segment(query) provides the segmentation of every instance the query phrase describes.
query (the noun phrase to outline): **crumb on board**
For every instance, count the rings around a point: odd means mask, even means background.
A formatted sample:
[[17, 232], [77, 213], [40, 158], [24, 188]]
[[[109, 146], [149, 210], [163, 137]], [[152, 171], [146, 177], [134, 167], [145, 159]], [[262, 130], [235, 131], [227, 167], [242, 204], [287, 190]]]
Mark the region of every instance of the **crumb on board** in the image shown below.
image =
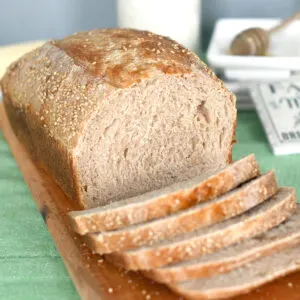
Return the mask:
[[146, 290], [142, 290], [142, 294], [144, 295], [148, 292]]
[[98, 258], [98, 263], [101, 264], [105, 261], [103, 260], [105, 259], [101, 258], [99, 260]]
[[113, 292], [113, 288], [108, 288], [108, 293], [112, 294]]

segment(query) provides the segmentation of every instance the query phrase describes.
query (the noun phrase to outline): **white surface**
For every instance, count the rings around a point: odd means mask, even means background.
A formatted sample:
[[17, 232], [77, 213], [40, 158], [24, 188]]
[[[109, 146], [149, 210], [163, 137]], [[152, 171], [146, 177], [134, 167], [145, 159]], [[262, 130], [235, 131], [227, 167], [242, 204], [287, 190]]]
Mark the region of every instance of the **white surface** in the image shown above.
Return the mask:
[[118, 14], [118, 25], [122, 28], [134, 28], [152, 31], [155, 33], [170, 37], [190, 49], [195, 51], [200, 48], [200, 27], [201, 5], [201, 0], [190, 0], [186, 1], [178, 0], [118, 0], [117, 6]]
[[216, 68], [225, 68], [267, 69], [288, 70], [300, 70], [300, 21], [296, 21], [285, 29], [273, 35], [271, 39], [271, 45], [267, 56], [235, 56], [226, 54], [228, 52], [232, 39], [241, 31], [251, 27], [259, 27], [269, 29], [281, 21], [277, 19], [220, 19], [216, 24], [209, 47], [207, 58], [210, 65]]
[[291, 75], [291, 71], [289, 70], [266, 69], [246, 69], [236, 68], [234, 69], [225, 69], [224, 72], [224, 76], [229, 80], [250, 81], [248, 80], [267, 81], [273, 80], [288, 79]]

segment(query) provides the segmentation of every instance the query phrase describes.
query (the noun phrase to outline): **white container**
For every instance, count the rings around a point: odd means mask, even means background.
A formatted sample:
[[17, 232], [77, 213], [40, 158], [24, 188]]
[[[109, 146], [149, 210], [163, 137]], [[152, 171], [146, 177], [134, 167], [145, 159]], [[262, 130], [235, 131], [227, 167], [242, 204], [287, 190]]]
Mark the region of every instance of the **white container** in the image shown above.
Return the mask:
[[117, 4], [118, 18], [118, 25], [122, 28], [134, 28], [144, 30], [148, 30], [161, 35], [167, 36], [182, 44], [186, 47], [196, 52], [200, 47], [200, 29], [201, 7], [201, 0], [122, 0], [118, 0]]
[[267, 56], [242, 56], [228, 55], [228, 51], [232, 40], [238, 33], [245, 29], [252, 27], [259, 27], [268, 29], [279, 23], [280, 19], [220, 19], [216, 24], [209, 47], [207, 57], [209, 63], [213, 68], [232, 69], [239, 69], [248, 70], [252, 69], [267, 70], [276, 70], [278, 76], [280, 70], [300, 71], [300, 21], [296, 21], [286, 28], [271, 36], [271, 45]]

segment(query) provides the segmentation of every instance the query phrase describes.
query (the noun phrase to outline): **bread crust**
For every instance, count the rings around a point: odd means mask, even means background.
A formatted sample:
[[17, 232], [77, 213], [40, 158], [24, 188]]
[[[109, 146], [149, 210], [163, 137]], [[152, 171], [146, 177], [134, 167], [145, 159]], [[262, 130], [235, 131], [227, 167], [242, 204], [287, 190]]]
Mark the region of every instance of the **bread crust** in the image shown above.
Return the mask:
[[185, 185], [184, 188], [177, 191], [172, 191], [164, 192], [159, 196], [154, 197], [149, 195], [145, 201], [136, 200], [133, 198], [118, 202], [118, 205], [112, 204], [99, 208], [87, 210], [70, 212], [68, 215], [70, 224], [73, 230], [82, 235], [89, 233], [113, 230], [159, 218], [174, 213], [192, 206], [198, 203], [213, 199], [260, 174], [259, 167], [254, 155], [249, 155], [206, 179], [198, 181], [193, 187], [189, 188]]
[[203, 278], [182, 282], [175, 282], [167, 284], [170, 288], [188, 299], [203, 299], [223, 299], [228, 298], [249, 292], [254, 289], [274, 280], [296, 271], [300, 269], [300, 250], [299, 242], [279, 251], [249, 263], [231, 271], [229, 273], [217, 275], [211, 278]]
[[[108, 96], [122, 89], [129, 89], [142, 81], [162, 75], [171, 76], [180, 76], [194, 72], [201, 72], [211, 80], [226, 94], [228, 99], [232, 99], [231, 94], [218, 79], [197, 56], [172, 40], [149, 32], [127, 29], [104, 29], [75, 34], [60, 40], [51, 41], [25, 55], [11, 65], [1, 81], [1, 88], [3, 92], [5, 106], [8, 111], [8, 116], [17, 135], [34, 156], [44, 165], [47, 170], [67, 194], [84, 208], [86, 204], [78, 175], [80, 171], [75, 161], [76, 151], [83, 129], [91, 115]], [[229, 157], [232, 149], [228, 149]]]
[[[236, 220], [233, 226], [225, 226], [220, 227], [217, 223], [217, 230], [209, 229], [209, 234], [206, 230], [204, 235], [196, 232], [187, 236], [180, 236], [176, 239], [167, 240], [166, 242], [159, 243], [149, 246], [117, 253], [119, 252], [106, 255], [107, 259], [118, 265], [131, 270], [147, 270], [165, 265], [198, 257], [203, 254], [210, 253], [239, 242], [243, 240], [260, 234], [278, 225], [290, 217], [295, 211], [297, 206], [295, 194], [295, 190], [286, 191], [286, 188], [281, 188], [278, 193], [273, 196], [268, 202], [259, 206], [259, 211], [249, 218], [245, 215], [235, 218]], [[286, 194], [281, 200], [280, 196], [281, 194]], [[225, 222], [231, 224], [231, 220]], [[263, 207], [264, 211], [260, 211]]]
[[209, 226], [241, 214], [266, 200], [275, 194], [278, 190], [278, 184], [274, 172], [271, 171], [231, 192], [222, 196], [214, 201], [208, 202], [205, 204], [201, 204], [192, 208], [170, 216], [150, 222], [139, 224], [134, 226], [130, 226], [123, 229], [105, 232], [87, 234], [85, 241], [93, 251], [100, 254], [117, 252], [140, 247], [144, 245], [150, 245], [161, 240], [169, 239], [172, 237], [187, 233], [203, 227]]
[[164, 283], [179, 282], [200, 278], [210, 278], [216, 275], [228, 272], [242, 266], [261, 258], [271, 255], [280, 251], [300, 244], [300, 221], [299, 223], [300, 209], [298, 204], [297, 212], [292, 218], [281, 225], [261, 235], [222, 250], [217, 253], [209, 254], [206, 256], [197, 259], [182, 263], [175, 264], [161, 268], [158, 268], [143, 272], [144, 275], [156, 281]]
[[151, 77], [154, 72], [158, 71], [170, 75], [191, 73], [194, 68], [204, 70], [211, 76], [213, 76], [211, 72], [199, 59], [195, 54], [189, 51], [179, 44], [168, 38], [159, 36], [150, 32], [130, 29], [104, 29], [100, 30], [94, 30], [87, 33], [83, 32], [78, 33], [58, 41], [54, 41], [53, 44], [64, 51], [67, 55], [73, 58], [75, 64], [81, 66], [94, 77], [101, 78], [103, 82], [118, 88], [126, 88], [141, 81], [141, 80]]

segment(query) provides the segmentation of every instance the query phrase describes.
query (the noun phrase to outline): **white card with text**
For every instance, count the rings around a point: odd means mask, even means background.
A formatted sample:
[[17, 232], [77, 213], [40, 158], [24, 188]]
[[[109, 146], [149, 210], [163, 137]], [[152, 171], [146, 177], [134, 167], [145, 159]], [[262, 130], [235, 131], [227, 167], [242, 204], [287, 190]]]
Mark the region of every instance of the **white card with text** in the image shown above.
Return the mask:
[[262, 122], [270, 144], [275, 155], [283, 155], [300, 153], [300, 79], [298, 76], [296, 80], [291, 80], [278, 83], [262, 83], [255, 85], [251, 89], [252, 98], [259, 116]]

